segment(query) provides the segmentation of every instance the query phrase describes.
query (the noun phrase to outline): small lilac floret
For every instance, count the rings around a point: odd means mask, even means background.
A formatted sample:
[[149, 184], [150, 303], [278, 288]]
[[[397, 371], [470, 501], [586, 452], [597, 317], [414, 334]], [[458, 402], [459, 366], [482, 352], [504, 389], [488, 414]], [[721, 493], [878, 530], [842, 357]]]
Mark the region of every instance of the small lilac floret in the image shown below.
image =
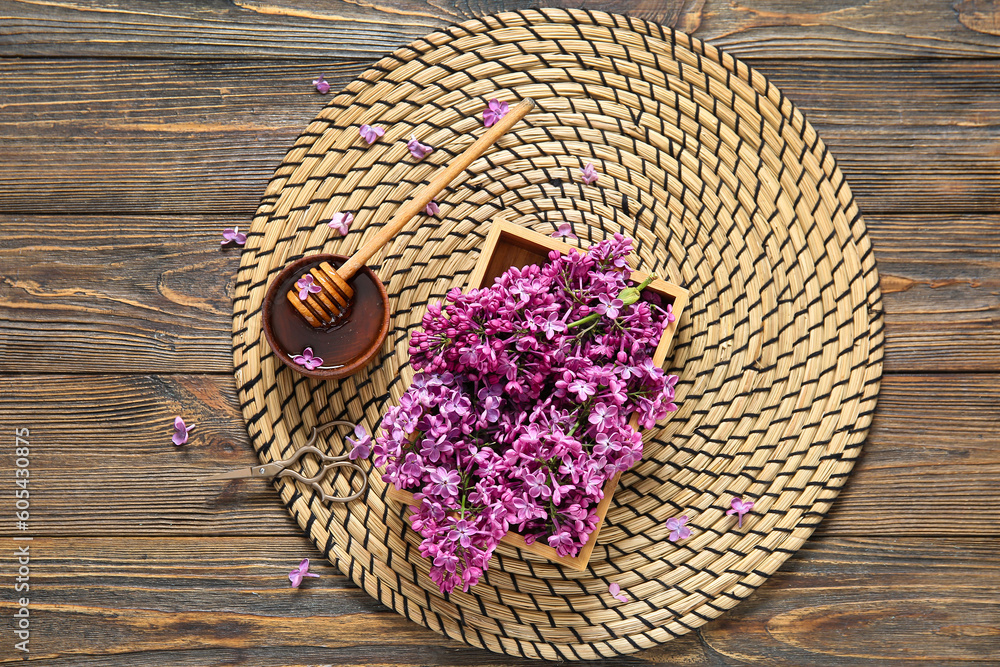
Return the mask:
[[493, 125], [503, 118], [509, 112], [509, 106], [507, 102], [496, 99], [491, 99], [484, 110], [482, 115], [485, 127], [489, 127]]
[[319, 93], [324, 94], [328, 93], [330, 89], [330, 84], [324, 79], [324, 75], [322, 73], [317, 79], [312, 82], [316, 89]]
[[754, 501], [750, 500], [745, 501], [741, 498], [734, 497], [731, 501], [731, 509], [727, 510], [726, 514], [729, 515], [738, 514], [738, 527], [742, 527], [742, 521], [744, 514], [748, 513], [754, 507]]
[[592, 163], [587, 163], [583, 169], [581, 169], [581, 179], [585, 184], [590, 185], [598, 181], [599, 179], [599, 175], [596, 171]]
[[411, 135], [411, 139], [407, 143], [407, 147], [413, 158], [418, 161], [423, 159], [432, 152], [433, 152], [434, 148], [428, 145], [423, 144], [416, 139], [415, 135]]
[[348, 234], [350, 226], [354, 219], [353, 213], [336, 212], [332, 217], [328, 225], [332, 229], [338, 231], [341, 235], [345, 236]]
[[298, 297], [301, 301], [305, 301], [309, 296], [311, 294], [316, 294], [322, 292], [322, 287], [314, 282], [314, 277], [310, 274], [305, 274], [295, 283], [295, 287], [299, 290]]
[[684, 515], [680, 517], [668, 519], [666, 523], [667, 529], [671, 531], [669, 535], [669, 541], [676, 542], [688, 538], [691, 534], [691, 530], [685, 525], [688, 520], [688, 516]]
[[300, 355], [297, 355], [292, 358], [293, 362], [310, 370], [314, 370], [323, 364], [323, 359], [313, 355], [312, 347], [306, 347]]
[[317, 578], [321, 575], [309, 572], [310, 560], [307, 558], [301, 561], [298, 567], [291, 571], [288, 575], [292, 588], [298, 588], [305, 577], [313, 577]]
[[195, 425], [186, 425], [184, 421], [180, 416], [175, 416], [174, 425], [175, 432], [172, 437], [173, 443], [177, 446], [184, 445], [188, 440], [189, 436], [189, 432]]
[[360, 126], [359, 131], [362, 138], [366, 141], [369, 146], [374, 143], [385, 134], [385, 130], [381, 127], [364, 124]]

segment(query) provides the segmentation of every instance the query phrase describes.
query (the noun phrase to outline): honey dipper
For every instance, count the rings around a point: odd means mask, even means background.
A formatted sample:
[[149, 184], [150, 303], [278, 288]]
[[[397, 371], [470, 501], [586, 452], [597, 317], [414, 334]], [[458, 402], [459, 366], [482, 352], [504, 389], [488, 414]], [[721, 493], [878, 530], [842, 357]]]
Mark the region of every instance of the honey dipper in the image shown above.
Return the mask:
[[355, 292], [348, 282], [355, 274], [373, 255], [396, 236], [411, 218], [425, 208], [428, 203], [460, 173], [479, 157], [515, 124], [534, 108], [535, 102], [530, 98], [525, 98], [436, 176], [432, 179], [428, 185], [400, 207], [395, 216], [337, 270], [326, 261], [309, 270], [321, 292], [308, 294], [307, 299], [301, 300], [296, 289], [287, 291], [287, 298], [309, 324], [317, 328], [331, 325], [346, 313]]

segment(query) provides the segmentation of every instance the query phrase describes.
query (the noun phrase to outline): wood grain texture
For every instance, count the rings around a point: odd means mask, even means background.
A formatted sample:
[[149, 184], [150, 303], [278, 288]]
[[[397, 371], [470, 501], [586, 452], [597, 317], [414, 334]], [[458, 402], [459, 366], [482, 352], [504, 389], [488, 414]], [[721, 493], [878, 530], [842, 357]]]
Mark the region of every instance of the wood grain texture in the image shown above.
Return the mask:
[[[410, 622], [363, 593], [325, 561], [303, 537], [286, 535], [263, 538], [127, 538], [112, 536], [73, 539], [39, 538], [32, 542], [32, 656], [75, 665], [302, 665], [306, 664], [359, 665], [525, 666], [539, 663], [498, 656], [455, 643]], [[828, 537], [811, 541], [746, 601], [698, 631], [637, 655], [588, 664], [613, 667], [673, 664], [726, 665], [867, 665], [886, 660], [907, 660], [906, 664], [961, 665], [979, 662], [997, 649], [1000, 639], [1000, 612], [994, 592], [1000, 583], [1000, 547], [995, 540], [969, 538], [885, 539]], [[322, 575], [290, 590], [286, 575], [304, 557], [312, 557], [311, 570]], [[3, 598], [0, 615], [13, 613], [13, 604]], [[927, 637], [939, 638], [936, 650], [927, 651]], [[13, 661], [18, 656], [0, 656], [0, 663]]]
[[[0, 378], [0, 434], [26, 427], [31, 430], [33, 478], [31, 484], [32, 534], [39, 536], [99, 536], [113, 533], [140, 536], [243, 535], [287, 535], [296, 528], [268, 481], [198, 482], [206, 475], [257, 463], [240, 416], [231, 378], [220, 376], [24, 376]], [[913, 536], [1000, 536], [1000, 528], [991, 511], [970, 512], [968, 508], [1000, 506], [1000, 386], [995, 375], [904, 375], [884, 378], [877, 413], [862, 458], [819, 532], [824, 535]], [[175, 414], [195, 425], [188, 445], [177, 448], [170, 441]], [[14, 453], [9, 447], [0, 452], [0, 478], [13, 478]], [[347, 418], [360, 412], [361, 404], [349, 404]], [[0, 535], [9, 535], [13, 527], [3, 525]]]
[[[19, 372], [30, 358], [33, 372], [78, 373], [231, 373], [231, 296], [239, 259], [239, 248], [220, 248], [221, 230], [245, 223], [237, 218], [142, 216], [28, 216], [0, 216], [0, 371]], [[1000, 371], [1000, 216], [917, 216], [870, 216], [866, 217], [880, 271], [886, 322], [886, 369], [892, 371]]]
[[[4, 61], [0, 74], [0, 153], [6, 168], [0, 174], [0, 210], [10, 213], [215, 214], [250, 220], [274, 170], [298, 136], [329, 99], [314, 92], [310, 82], [323, 71], [336, 91], [363, 71], [371, 61], [334, 64], [329, 61], [294, 62], [172, 61], [91, 61], [75, 64], [60, 60]], [[809, 62], [760, 61], [757, 65], [806, 114], [836, 157], [864, 213], [895, 212], [1000, 212], [1000, 97], [1000, 69], [994, 60], [918, 61], [821, 61]]]
[[[498, 12], [520, 10], [539, 6], [530, 0], [507, 0], [482, 3], [430, 3], [406, 0], [375, 4], [330, 0], [263, 0], [159, 2], [41, 2], [5, 0], [0, 6], [5, 20], [0, 28], [0, 53], [23, 56], [154, 57], [320, 57], [354, 58], [392, 49], [448, 24]], [[712, 42], [743, 58], [780, 57], [797, 58], [834, 57], [995, 56], [1000, 54], [1000, 8], [990, 0], [765, 0], [552, 0], [544, 6], [580, 8], [618, 13], [672, 26]]]

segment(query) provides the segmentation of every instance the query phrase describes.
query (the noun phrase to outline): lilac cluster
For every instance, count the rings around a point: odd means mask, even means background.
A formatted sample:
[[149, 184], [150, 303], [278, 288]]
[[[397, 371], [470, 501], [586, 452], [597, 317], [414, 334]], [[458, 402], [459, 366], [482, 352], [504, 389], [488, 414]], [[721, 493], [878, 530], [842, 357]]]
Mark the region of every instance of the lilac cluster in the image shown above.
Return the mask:
[[628, 423], [635, 414], [643, 427], [651, 427], [673, 409], [675, 376], [667, 376], [651, 357], [672, 314], [660, 307], [658, 297], [629, 286], [630, 240], [617, 235], [590, 248], [586, 254], [551, 252], [548, 264], [508, 269], [491, 287], [463, 293], [456, 289], [448, 293], [446, 304], [432, 304], [411, 339], [410, 353], [417, 375], [397, 406], [388, 410], [374, 448], [376, 466], [386, 465], [385, 480], [413, 492], [420, 505], [411, 523], [422, 536], [421, 553], [432, 561], [431, 576], [445, 593], [460, 584], [465, 591], [479, 580], [496, 545], [510, 528], [522, 533], [529, 543], [542, 538], [562, 556], [576, 556], [599, 521], [596, 512], [606, 481], [638, 462], [642, 455], [642, 436]]

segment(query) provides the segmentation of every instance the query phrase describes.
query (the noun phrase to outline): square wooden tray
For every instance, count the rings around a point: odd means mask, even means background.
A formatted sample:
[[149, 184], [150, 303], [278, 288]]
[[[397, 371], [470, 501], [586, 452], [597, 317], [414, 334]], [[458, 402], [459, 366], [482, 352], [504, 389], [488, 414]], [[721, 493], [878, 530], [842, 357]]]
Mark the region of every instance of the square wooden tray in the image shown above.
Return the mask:
[[[556, 250], [563, 254], [580, 249], [551, 237], [526, 229], [507, 221], [496, 221], [492, 225], [479, 260], [467, 283], [466, 289], [479, 288], [492, 285], [495, 279], [512, 266], [519, 267], [547, 262], [549, 251]], [[508, 532], [500, 542], [541, 556], [575, 570], [586, 569], [620, 477], [620, 473], [609, 479], [604, 488], [604, 497], [597, 507], [599, 522], [576, 557], [559, 556], [555, 549], [542, 542], [526, 543], [523, 536], [513, 531]], [[688, 302], [688, 291], [681, 287], [657, 278], [646, 288], [662, 296], [665, 304], [671, 304], [675, 320], [667, 325], [653, 355], [654, 363], [662, 367], [672, 346], [675, 332]], [[417, 504], [410, 492], [390, 486], [387, 495], [395, 501], [412, 506]], [[632, 270], [632, 280], [638, 284], [648, 277], [648, 273]], [[631, 425], [637, 429], [637, 417], [633, 416]]]

